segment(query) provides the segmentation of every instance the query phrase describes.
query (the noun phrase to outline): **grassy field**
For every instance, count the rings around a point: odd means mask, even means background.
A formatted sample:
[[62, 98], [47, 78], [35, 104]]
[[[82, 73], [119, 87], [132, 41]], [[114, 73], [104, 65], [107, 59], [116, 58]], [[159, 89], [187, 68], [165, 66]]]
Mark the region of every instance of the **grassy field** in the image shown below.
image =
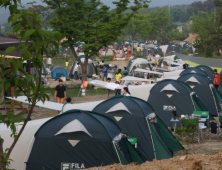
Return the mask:
[[[186, 60], [184, 60], [186, 63], [194, 67], [198, 66], [199, 64]], [[222, 69], [222, 68], [214, 67], [210, 67], [213, 69], [217, 69], [218, 73], [220, 73]]]

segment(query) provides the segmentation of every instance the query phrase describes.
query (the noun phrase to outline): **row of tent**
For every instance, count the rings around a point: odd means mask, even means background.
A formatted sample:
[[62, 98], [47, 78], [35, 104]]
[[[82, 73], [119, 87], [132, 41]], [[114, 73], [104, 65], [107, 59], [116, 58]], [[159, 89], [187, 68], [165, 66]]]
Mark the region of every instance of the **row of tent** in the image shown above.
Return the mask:
[[[92, 111], [74, 110], [69, 110], [53, 118], [33, 121], [29, 122], [16, 147], [11, 157], [14, 161], [12, 164], [13, 168], [18, 169], [36, 170], [43, 169], [47, 170], [52, 169], [60, 169], [61, 167], [72, 168], [82, 167], [86, 168], [110, 165], [115, 163], [128, 164], [132, 162], [137, 162], [140, 164], [146, 161], [158, 160], [172, 158], [174, 152], [184, 150], [184, 147], [180, 144], [162, 121], [160, 117], [155, 114], [151, 105], [145, 101], [134, 97], [116, 96], [105, 101], [97, 105]], [[0, 125], [0, 133], [7, 143], [3, 146], [10, 144], [8, 128]], [[136, 147], [128, 142], [136, 137]], [[18, 129], [22, 127], [20, 125]]]
[[194, 68], [188, 68], [182, 72], [181, 71], [180, 77], [176, 80], [167, 80], [161, 81], [152, 87], [150, 94], [147, 100], [153, 107], [156, 113], [162, 120], [166, 126], [172, 127], [172, 123], [170, 121], [172, 118], [172, 111], [176, 111], [178, 116], [185, 115], [191, 115], [195, 111], [209, 111], [210, 115], [210, 119], [213, 119], [213, 117], [217, 117], [220, 112], [221, 112], [221, 108], [220, 104], [222, 97], [222, 85], [220, 84], [217, 90], [213, 84], [214, 78], [214, 73], [212, 69], [207, 66], [201, 65]]
[[[51, 77], [54, 79], [59, 79], [61, 77], [68, 77], [72, 79], [73, 78], [74, 78], [75, 71], [75, 67], [76, 67], [78, 62], [76, 59], [72, 65], [71, 70], [69, 74], [69, 76], [66, 70], [62, 67], [60, 66], [56, 66], [52, 68], [51, 73]], [[93, 74], [97, 75], [99, 74], [95, 64], [92, 59], [93, 58], [89, 58], [88, 60], [87, 69], [87, 77], [92, 77]], [[83, 55], [79, 55], [81, 56], [78, 56], [82, 63], [84, 63], [85, 59], [85, 56]], [[81, 67], [79, 66], [78, 76], [81, 77], [82, 71]]]

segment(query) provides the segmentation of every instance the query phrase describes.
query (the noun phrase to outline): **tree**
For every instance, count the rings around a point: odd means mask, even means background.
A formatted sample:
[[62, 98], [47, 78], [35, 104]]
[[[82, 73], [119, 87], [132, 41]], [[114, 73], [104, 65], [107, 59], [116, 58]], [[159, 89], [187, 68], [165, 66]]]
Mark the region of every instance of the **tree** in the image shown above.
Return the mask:
[[178, 8], [173, 8], [170, 12], [173, 18], [173, 21], [176, 22], [181, 21], [182, 15], [184, 14], [182, 10]]
[[31, 6], [33, 7], [30, 7], [27, 9], [34, 13], [37, 13], [42, 19], [42, 26], [46, 29], [47, 29], [49, 25], [48, 22], [49, 20], [53, 19], [54, 15], [54, 11], [52, 10], [50, 6], [34, 5]]
[[[57, 49], [59, 47], [58, 43], [61, 37], [58, 32], [52, 32], [41, 29], [42, 21], [39, 15], [28, 10], [19, 7], [20, 1], [14, 1], [7, 0], [3, 1], [0, 1], [0, 7], [8, 8], [10, 11], [10, 16], [8, 20], [11, 24], [14, 33], [20, 32], [20, 36], [18, 37], [21, 43], [18, 47], [10, 47], [5, 50], [5, 54], [0, 55], [7, 55], [14, 51], [18, 50], [23, 52], [21, 58], [15, 59], [8, 59], [4, 61], [1, 56], [1, 62], [3, 62], [5, 67], [11, 64], [11, 68], [6, 71], [0, 70], [1, 75], [0, 79], [0, 83], [4, 85], [5, 90], [11, 88], [15, 88], [15, 94], [11, 97], [17, 97], [21, 93], [26, 96], [30, 106], [28, 109], [28, 113], [21, 113], [15, 116], [14, 115], [13, 111], [7, 111], [6, 115], [0, 114], [0, 120], [10, 128], [12, 132], [11, 136], [14, 138], [13, 142], [10, 147], [3, 151], [3, 145], [4, 139], [0, 138], [0, 170], [6, 170], [10, 162], [10, 155], [14, 147], [19, 139], [29, 120], [37, 101], [42, 101], [49, 100], [49, 96], [45, 93], [45, 89], [41, 82], [43, 52], [48, 56], [47, 49], [48, 44], [52, 43]], [[27, 65], [33, 65], [39, 71], [39, 75], [35, 76], [31, 75], [24, 70], [22, 66], [23, 60], [27, 60]], [[17, 133], [15, 124], [19, 122], [22, 126], [18, 133]], [[18, 72], [25, 77], [17, 76], [17, 72]], [[10, 102], [9, 100], [5, 100], [2, 104]], [[0, 86], [0, 92], [4, 89]], [[22, 107], [18, 102], [17, 104]], [[5, 78], [9, 76], [9, 79]], [[34, 84], [33, 79], [35, 82]]]
[[[137, 15], [139, 14], [135, 15], [136, 16], [132, 17], [127, 26], [126, 28], [122, 31], [126, 34], [131, 36], [132, 40], [132, 50], [134, 47], [134, 42], [136, 35], [140, 34], [141, 31], [145, 28], [146, 28], [146, 24], [147, 24], [145, 20], [145, 14], [141, 14]], [[133, 50], [132, 51], [133, 53]]]
[[[191, 28], [192, 32], [198, 34], [198, 37], [195, 42], [194, 45], [195, 48], [198, 48], [200, 54], [204, 55], [206, 57], [212, 57], [214, 53], [214, 51], [217, 55], [221, 55], [220, 54], [219, 52], [222, 47], [222, 26], [221, 28], [222, 23], [221, 16], [221, 12], [216, 13], [216, 17], [214, 12], [213, 12], [210, 14], [204, 12], [200, 12], [197, 16], [194, 16], [191, 18], [192, 22]], [[217, 19], [217, 22], [215, 22], [215, 19]]]
[[[108, 46], [111, 42], [115, 42], [120, 34], [122, 29], [127, 25], [129, 21], [136, 13], [140, 8], [144, 7], [144, 8], [148, 7], [148, 0], [134, 0], [134, 5], [129, 7], [130, 1], [128, 0], [119, 0], [112, 3], [117, 7], [111, 10], [110, 11], [110, 7], [100, 2], [100, 0], [68, 0], [64, 1], [52, 0], [45, 0], [45, 2], [55, 10], [55, 19], [51, 20], [51, 25], [53, 29], [59, 31], [62, 35], [62, 36], [67, 38], [67, 40], [61, 44], [64, 46], [69, 46], [74, 56], [80, 64], [82, 71], [82, 81], [86, 80], [87, 66], [89, 58], [94, 55], [97, 55], [99, 50], [104, 46]], [[78, 41], [80, 42], [84, 42], [83, 49], [84, 54], [85, 52], [85, 60], [83, 64], [78, 57], [74, 47]]]

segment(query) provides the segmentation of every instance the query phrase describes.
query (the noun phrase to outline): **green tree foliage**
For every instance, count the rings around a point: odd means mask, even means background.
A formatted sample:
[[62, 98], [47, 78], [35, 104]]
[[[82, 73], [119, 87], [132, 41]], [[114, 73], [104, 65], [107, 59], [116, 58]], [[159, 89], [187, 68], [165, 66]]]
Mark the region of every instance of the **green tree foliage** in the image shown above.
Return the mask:
[[[13, 111], [7, 111], [6, 115], [0, 114], [0, 120], [10, 128], [12, 132], [11, 136], [14, 138], [13, 142], [10, 147], [3, 151], [2, 146], [4, 139], [0, 138], [0, 170], [5, 170], [10, 163], [10, 155], [12, 151], [28, 122], [37, 101], [42, 101], [49, 100], [49, 96], [45, 93], [45, 89], [43, 85], [41, 85], [42, 63], [43, 59], [43, 52], [48, 56], [47, 49], [48, 44], [53, 44], [56, 48], [60, 48], [58, 43], [62, 36], [57, 32], [48, 31], [41, 29], [42, 23], [41, 17], [36, 13], [34, 13], [26, 9], [19, 7], [21, 1], [16, 1], [6, 0], [4, 1], [0, 1], [0, 7], [4, 7], [10, 9], [10, 16], [8, 20], [11, 25], [13, 29], [13, 33], [20, 33], [19, 39], [21, 43], [18, 47], [10, 47], [5, 50], [5, 54], [0, 55], [7, 55], [14, 51], [18, 50], [22, 52], [21, 58], [15, 59], [5, 59], [1, 57], [1, 61], [0, 62], [4, 63], [4, 68], [10, 65], [12, 67], [6, 71], [0, 69], [1, 76], [0, 79], [1, 86], [0, 87], [0, 93], [4, 90], [11, 88], [15, 88], [15, 93], [13, 97], [17, 97], [21, 93], [25, 96], [30, 104], [27, 114], [22, 112], [14, 117]], [[22, 68], [23, 60], [27, 60], [27, 65], [33, 65], [39, 72], [39, 76], [30, 75]], [[17, 133], [15, 123], [21, 123], [21, 128]], [[0, 104], [10, 103], [10, 101], [6, 100]], [[2, 84], [4, 84], [4, 89], [2, 85]]]
[[[64, 46], [69, 46], [74, 56], [80, 64], [82, 71], [82, 80], [86, 80], [86, 74], [87, 70], [88, 58], [98, 53], [99, 49], [100, 49], [104, 46], [108, 46], [112, 42], [116, 41], [118, 37], [121, 33], [121, 30], [127, 25], [129, 21], [136, 13], [140, 8], [144, 7], [144, 8], [148, 7], [148, 0], [135, 0], [133, 6], [130, 6], [130, 0], [119, 0], [112, 3], [117, 7], [111, 10], [109, 9], [111, 8], [97, 0], [68, 0], [64, 1], [52, 0], [45, 0], [45, 2], [55, 10], [55, 18], [51, 22], [52, 28], [60, 32], [62, 36], [67, 38], [67, 40], [61, 44]], [[83, 49], [86, 59], [84, 63], [80, 61], [74, 49], [74, 47], [78, 41], [80, 42], [84, 42]]]
[[221, 28], [222, 22], [220, 15], [221, 17], [221, 12], [219, 12], [215, 15], [213, 12], [210, 14], [204, 12], [200, 12], [197, 16], [194, 16], [190, 19], [192, 20], [192, 24], [191, 28], [192, 32], [198, 34], [198, 37], [197, 37], [195, 42], [194, 45], [195, 48], [198, 48], [200, 54], [205, 56], [206, 57], [212, 57], [214, 53], [219, 56], [219, 52], [222, 47], [222, 26]]

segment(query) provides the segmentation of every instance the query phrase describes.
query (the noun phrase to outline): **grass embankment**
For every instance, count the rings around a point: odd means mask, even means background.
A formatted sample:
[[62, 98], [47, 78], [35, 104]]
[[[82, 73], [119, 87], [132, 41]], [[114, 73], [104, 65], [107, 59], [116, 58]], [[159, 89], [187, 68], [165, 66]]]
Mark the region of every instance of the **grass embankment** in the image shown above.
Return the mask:
[[[199, 64], [186, 60], [184, 60], [186, 63], [194, 67], [198, 66]], [[222, 68], [214, 67], [210, 67], [213, 69], [217, 69], [217, 70], [219, 74], [222, 70]]]

